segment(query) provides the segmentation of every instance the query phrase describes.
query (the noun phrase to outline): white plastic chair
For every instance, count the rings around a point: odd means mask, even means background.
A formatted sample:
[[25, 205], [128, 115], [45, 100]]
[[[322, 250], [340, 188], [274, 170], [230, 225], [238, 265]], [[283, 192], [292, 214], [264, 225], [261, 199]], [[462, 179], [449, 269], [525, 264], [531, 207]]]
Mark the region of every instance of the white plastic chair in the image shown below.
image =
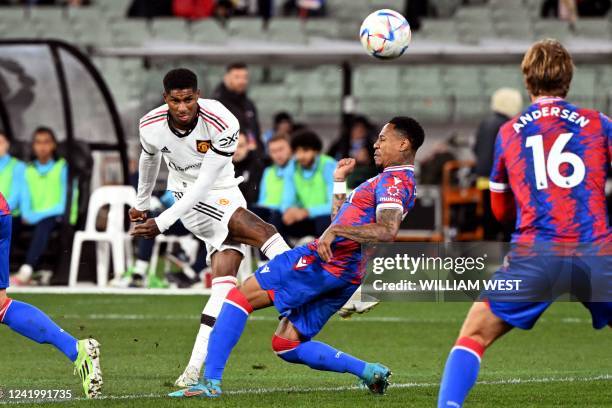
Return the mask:
[[[136, 199], [136, 192], [132, 186], [104, 186], [95, 190], [90, 198], [85, 230], [76, 232], [74, 238], [71, 259], [69, 278], [69, 287], [75, 287], [77, 283], [80, 257], [83, 243], [84, 241], [96, 241], [97, 275], [97, 287], [105, 287], [108, 281], [109, 269], [109, 260], [112, 252], [114, 274], [121, 275], [126, 269], [126, 260], [131, 266], [132, 260], [131, 236], [124, 229], [124, 220], [125, 206], [133, 206]], [[105, 231], [96, 231], [96, 221], [99, 210], [106, 205], [110, 206]]]

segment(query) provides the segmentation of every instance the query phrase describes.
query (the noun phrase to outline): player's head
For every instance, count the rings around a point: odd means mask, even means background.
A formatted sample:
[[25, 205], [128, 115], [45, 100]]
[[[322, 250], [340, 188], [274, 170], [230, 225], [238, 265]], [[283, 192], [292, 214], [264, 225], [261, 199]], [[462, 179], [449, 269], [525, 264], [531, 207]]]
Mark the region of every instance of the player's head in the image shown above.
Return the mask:
[[8, 152], [10, 147], [10, 142], [7, 135], [6, 134], [1, 128], [0, 130], [0, 157], [1, 157], [5, 156]]
[[374, 145], [374, 160], [376, 165], [381, 168], [397, 165], [412, 163], [419, 147], [423, 144], [425, 135], [422, 127], [415, 119], [408, 117], [393, 117], [382, 129]]
[[269, 139], [268, 144], [268, 152], [271, 159], [274, 164], [278, 166], [283, 167], [288, 163], [292, 155], [292, 151], [291, 147], [290, 140], [287, 134], [283, 133], [278, 133]]
[[305, 129], [295, 133], [291, 141], [291, 147], [294, 153], [296, 161], [304, 168], [309, 168], [313, 165], [316, 158], [322, 149], [322, 142], [318, 135], [313, 131], [309, 129]]
[[248, 68], [246, 64], [242, 62], [236, 62], [230, 64], [226, 67], [226, 71], [224, 75], [224, 83], [227, 89], [234, 93], [241, 94], [245, 94], [248, 88], [249, 80], [249, 75]]
[[293, 129], [293, 119], [290, 114], [284, 111], [282, 111], [275, 114], [273, 120], [274, 125], [273, 126], [275, 133], [282, 133], [289, 134]]
[[54, 132], [50, 127], [40, 126], [33, 132], [32, 147], [32, 152], [35, 159], [43, 163], [44, 163], [51, 159], [55, 156], [57, 147], [57, 139]]
[[235, 151], [231, 160], [236, 163], [243, 161], [247, 156], [249, 152], [249, 140], [247, 135], [244, 131], [240, 130], [238, 140]]
[[537, 42], [531, 46], [524, 56], [521, 66], [523, 74], [525, 85], [531, 97], [550, 96], [565, 97], [569, 91], [571, 80], [572, 80], [574, 67], [571, 55], [559, 41], [552, 39], [546, 39]]
[[164, 91], [163, 96], [165, 101], [168, 105], [170, 116], [175, 125], [179, 127], [187, 127], [197, 118], [198, 110], [198, 100], [200, 96], [200, 92], [198, 88], [197, 76], [190, 70], [183, 68], [170, 70], [163, 78]]

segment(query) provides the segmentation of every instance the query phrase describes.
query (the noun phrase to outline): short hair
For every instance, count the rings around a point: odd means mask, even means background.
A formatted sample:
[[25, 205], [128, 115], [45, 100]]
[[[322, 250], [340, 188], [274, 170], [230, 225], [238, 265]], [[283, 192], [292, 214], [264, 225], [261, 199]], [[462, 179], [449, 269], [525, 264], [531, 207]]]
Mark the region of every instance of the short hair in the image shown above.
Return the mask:
[[294, 151], [300, 148], [318, 151], [319, 153], [322, 149], [322, 142], [318, 135], [313, 131], [309, 129], [304, 129], [297, 132], [293, 135], [291, 142], [291, 147]]
[[235, 69], [248, 69], [248, 67], [246, 63], [240, 61], [238, 62], [233, 62], [227, 65], [226, 68], [226, 72], [229, 72]]
[[391, 119], [388, 123], [393, 124], [395, 128], [394, 130], [399, 133], [410, 141], [413, 152], [416, 153], [419, 147], [423, 144], [425, 136], [424, 130], [417, 120], [409, 117], [399, 116]]
[[268, 147], [271, 143], [279, 141], [284, 141], [288, 143], [289, 144], [291, 144], [291, 141], [289, 137], [286, 133], [275, 133], [267, 142]]
[[38, 126], [34, 131], [32, 135], [32, 140], [34, 140], [35, 135], [38, 133], [46, 133], [50, 135], [53, 141], [53, 142], [57, 144], [57, 138], [52, 128], [45, 126]]
[[553, 96], [564, 97], [568, 94], [570, 85], [573, 75], [574, 66], [571, 56], [567, 50], [559, 41], [552, 39], [547, 39], [536, 42], [532, 45], [526, 53], [522, 61], [521, 68], [527, 89], [530, 94], [534, 96]]
[[170, 71], [164, 76], [163, 81], [164, 90], [168, 95], [172, 90], [191, 89], [195, 92], [198, 88], [198, 82], [196, 74], [190, 70], [185, 68], [178, 68]]
[[273, 120], [274, 126], [276, 126], [280, 123], [284, 121], [294, 122], [291, 116], [288, 112], [284, 111], [282, 111], [275, 114]]

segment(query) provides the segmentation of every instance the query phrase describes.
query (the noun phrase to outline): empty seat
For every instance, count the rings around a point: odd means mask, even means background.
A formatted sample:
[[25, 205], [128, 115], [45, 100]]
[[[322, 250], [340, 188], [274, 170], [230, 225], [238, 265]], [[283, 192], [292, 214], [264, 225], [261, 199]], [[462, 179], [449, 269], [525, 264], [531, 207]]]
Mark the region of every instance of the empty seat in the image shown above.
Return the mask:
[[537, 39], [549, 38], [553, 38], [562, 41], [569, 36], [569, 27], [567, 22], [560, 21], [556, 20], [537, 20], [534, 25], [534, 29], [535, 33]]
[[310, 37], [335, 38], [339, 38], [339, 27], [333, 19], [328, 18], [324, 19], [307, 19], [305, 23], [304, 27], [306, 34]]
[[263, 20], [259, 18], [234, 18], [229, 20], [227, 29], [231, 37], [237, 38], [241, 40], [262, 41], [266, 41], [266, 35], [263, 24]]
[[442, 41], [459, 42], [459, 38], [454, 20], [445, 20], [423, 19], [422, 26], [419, 36], [423, 38], [438, 41]]
[[301, 20], [293, 18], [275, 18], [270, 21], [268, 28], [268, 35], [269, 39], [276, 42], [299, 43], [306, 43], [306, 37], [303, 24]]
[[119, 46], [140, 46], [151, 39], [151, 34], [148, 28], [148, 24], [145, 20], [126, 19], [116, 22], [110, 26], [113, 36], [113, 42]]
[[612, 22], [605, 18], [582, 18], [577, 20], [576, 24], [575, 24], [577, 36], [596, 39], [606, 40], [610, 39], [612, 30]]
[[168, 18], [158, 18], [153, 20], [151, 24], [151, 31], [155, 39], [159, 41], [171, 41], [188, 42], [191, 38], [186, 20], [179, 18], [174, 18], [170, 17]]
[[193, 42], [203, 45], [212, 45], [227, 42], [228, 34], [215, 20], [209, 19], [205, 19], [191, 24], [191, 37]]
[[405, 9], [405, 0], [370, 0], [369, 3], [370, 11], [375, 11], [381, 9], [389, 9], [394, 10], [402, 14], [404, 13]]

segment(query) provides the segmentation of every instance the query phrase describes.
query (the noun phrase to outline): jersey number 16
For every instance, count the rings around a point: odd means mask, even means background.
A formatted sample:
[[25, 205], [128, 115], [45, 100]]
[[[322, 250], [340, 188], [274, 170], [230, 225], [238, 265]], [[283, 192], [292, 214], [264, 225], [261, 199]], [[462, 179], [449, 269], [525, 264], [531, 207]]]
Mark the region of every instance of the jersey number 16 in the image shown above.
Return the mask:
[[[563, 150], [573, 135], [572, 133], [564, 133], [559, 135], [553, 144], [546, 161], [544, 150], [543, 139], [542, 135], [535, 135], [526, 138], [526, 147], [532, 148], [534, 168], [537, 188], [539, 190], [548, 188], [548, 177], [557, 186], [563, 188], [573, 188], [582, 182], [585, 176], [585, 167], [584, 163], [580, 157], [574, 153], [568, 152], [563, 152]], [[573, 168], [573, 173], [569, 176], [565, 176], [560, 172], [560, 168], [563, 163], [569, 163]]]

